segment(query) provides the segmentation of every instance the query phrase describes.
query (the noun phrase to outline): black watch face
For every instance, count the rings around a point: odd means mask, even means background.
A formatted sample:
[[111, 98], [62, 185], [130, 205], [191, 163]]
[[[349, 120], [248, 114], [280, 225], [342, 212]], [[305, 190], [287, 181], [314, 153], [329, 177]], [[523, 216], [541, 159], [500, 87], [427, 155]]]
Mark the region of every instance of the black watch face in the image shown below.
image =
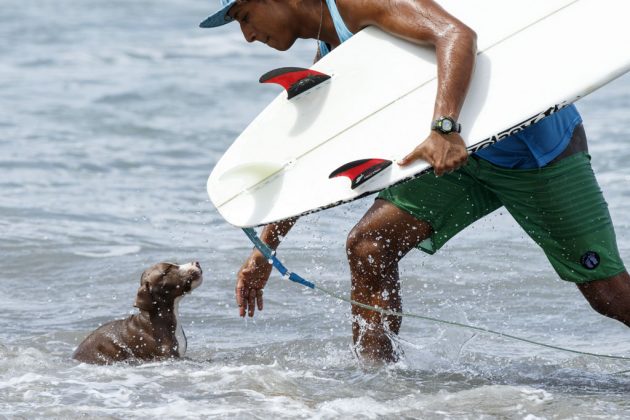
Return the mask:
[[442, 131], [447, 132], [451, 132], [453, 129], [453, 122], [448, 119], [444, 119], [442, 122]]

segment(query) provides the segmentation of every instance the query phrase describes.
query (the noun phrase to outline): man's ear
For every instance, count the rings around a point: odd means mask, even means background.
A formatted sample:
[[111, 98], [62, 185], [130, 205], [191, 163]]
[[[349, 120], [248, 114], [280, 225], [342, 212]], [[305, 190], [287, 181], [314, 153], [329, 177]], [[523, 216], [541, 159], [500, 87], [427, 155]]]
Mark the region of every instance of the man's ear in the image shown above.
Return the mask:
[[145, 283], [145, 284], [138, 289], [137, 294], [135, 301], [134, 306], [142, 310], [149, 311], [154, 308], [154, 303], [151, 294], [150, 290], [149, 285]]

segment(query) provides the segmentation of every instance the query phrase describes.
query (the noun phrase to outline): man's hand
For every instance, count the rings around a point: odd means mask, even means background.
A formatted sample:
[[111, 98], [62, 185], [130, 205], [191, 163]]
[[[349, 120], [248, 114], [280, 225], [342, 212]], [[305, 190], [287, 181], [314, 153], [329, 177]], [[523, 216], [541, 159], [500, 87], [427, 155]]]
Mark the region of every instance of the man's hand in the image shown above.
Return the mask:
[[236, 300], [239, 307], [239, 315], [244, 318], [247, 310], [249, 317], [254, 317], [255, 307], [257, 306], [259, 310], [263, 310], [263, 289], [271, 273], [273, 267], [258, 250], [254, 250], [250, 256], [245, 262], [237, 274], [236, 292]]
[[454, 132], [447, 135], [432, 131], [428, 138], [414, 149], [414, 150], [397, 163], [401, 166], [407, 166], [419, 159], [425, 160], [433, 167], [435, 175], [440, 176], [446, 173], [452, 172], [460, 167], [466, 162], [468, 155], [465, 143], [460, 135]]

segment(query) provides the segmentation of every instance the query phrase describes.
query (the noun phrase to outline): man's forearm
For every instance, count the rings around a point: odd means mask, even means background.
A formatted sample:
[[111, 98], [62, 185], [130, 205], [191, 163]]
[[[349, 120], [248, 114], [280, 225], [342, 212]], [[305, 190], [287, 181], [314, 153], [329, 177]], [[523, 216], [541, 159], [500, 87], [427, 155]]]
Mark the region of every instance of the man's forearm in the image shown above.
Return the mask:
[[260, 236], [261, 240], [271, 248], [275, 250], [279, 245], [282, 240], [296, 223], [299, 218], [293, 218], [286, 220], [270, 224], [265, 226]]
[[438, 66], [438, 92], [434, 112], [434, 117], [447, 116], [457, 119], [463, 105], [473, 74], [476, 56], [476, 34], [471, 29], [459, 27], [452, 29], [452, 33], [446, 35], [436, 45], [436, 51]]

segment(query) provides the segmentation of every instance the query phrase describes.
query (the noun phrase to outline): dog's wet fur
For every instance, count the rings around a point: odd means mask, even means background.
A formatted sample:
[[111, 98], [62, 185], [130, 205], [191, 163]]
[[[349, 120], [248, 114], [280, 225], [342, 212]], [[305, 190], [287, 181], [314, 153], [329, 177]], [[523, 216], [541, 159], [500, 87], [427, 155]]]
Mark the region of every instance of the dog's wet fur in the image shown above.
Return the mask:
[[143, 272], [134, 305], [140, 312], [123, 320], [113, 321], [101, 326], [89, 335], [78, 347], [74, 353], [73, 358], [81, 362], [96, 364], [108, 364], [124, 361], [140, 362], [182, 357], [187, 348], [186, 338], [178, 318], [178, 304], [182, 297], [200, 285], [203, 280], [201, 267], [197, 261], [182, 265], [167, 263], [159, 263]]

